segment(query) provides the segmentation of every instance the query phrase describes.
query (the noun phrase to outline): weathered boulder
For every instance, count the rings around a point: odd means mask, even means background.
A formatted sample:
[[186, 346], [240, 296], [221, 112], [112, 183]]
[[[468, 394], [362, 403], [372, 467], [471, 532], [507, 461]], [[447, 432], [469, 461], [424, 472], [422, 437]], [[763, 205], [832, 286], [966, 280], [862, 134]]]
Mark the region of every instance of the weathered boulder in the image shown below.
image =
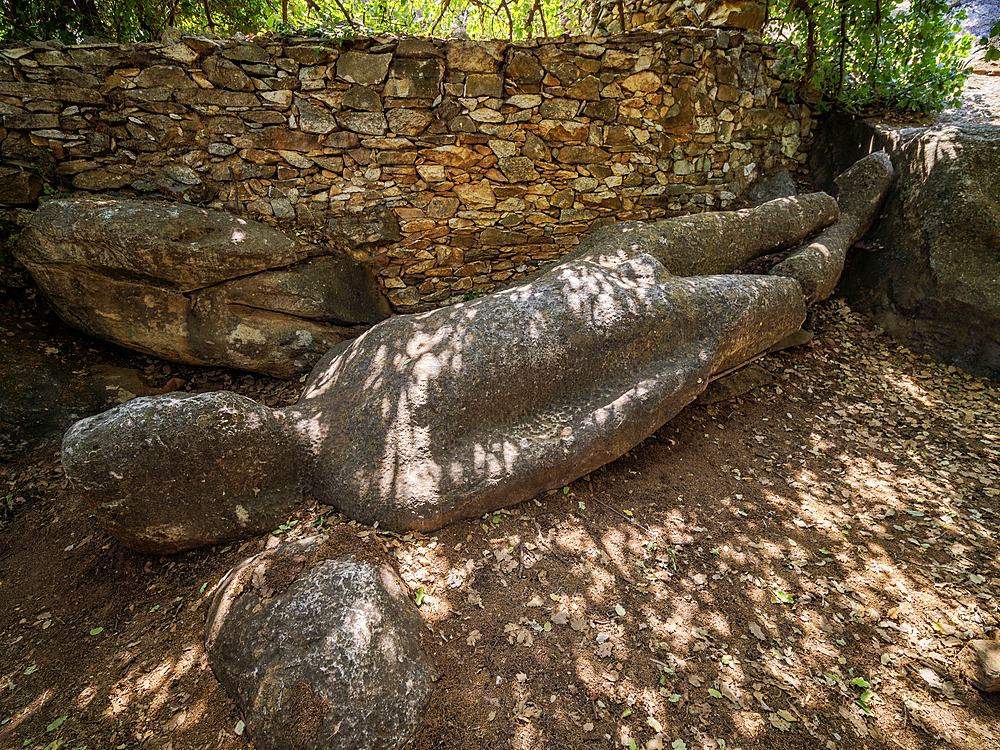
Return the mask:
[[139, 398], [74, 424], [63, 439], [62, 465], [99, 519], [123, 545], [139, 552], [165, 554], [253, 535], [275, 528], [305, 499], [301, 456], [280, 413], [236, 394], [224, 391], [204, 394], [177, 394]]
[[881, 327], [913, 349], [977, 375], [1000, 380], [1000, 250], [1000, 131], [991, 126], [951, 126], [912, 131], [892, 156], [900, 177], [887, 204], [884, 218], [867, 241], [867, 247], [854, 257], [843, 281], [843, 292], [852, 306], [868, 314]]
[[713, 373], [750, 358], [801, 326], [807, 310], [795, 280], [757, 276], [671, 277], [653, 257], [643, 254], [610, 268], [585, 260], [565, 262], [531, 281], [474, 301], [427, 313], [390, 319], [323, 359], [309, 377], [301, 401], [287, 412], [310, 450], [313, 491], [321, 502], [333, 504], [356, 520], [394, 530], [413, 529], [427, 531], [521, 501], [568, 482], [620, 456], [655, 431], [697, 396]]
[[184, 363], [231, 366], [286, 378], [307, 370], [326, 350], [389, 315], [390, 309], [371, 271], [343, 255], [298, 241], [264, 225], [236, 217], [178, 204], [168, 206], [114, 201], [66, 200], [46, 202], [22, 234], [16, 252], [60, 316], [68, 323], [94, 336], [167, 359]]
[[282, 750], [289, 748], [336, 750], [394, 750], [414, 733], [432, 694], [433, 664], [420, 647], [421, 619], [402, 582], [388, 565], [379, 566], [350, 556], [330, 560], [322, 538], [315, 537], [282, 545], [238, 564], [223, 579], [208, 616], [206, 645], [213, 672], [241, 709], [249, 735], [258, 750]]

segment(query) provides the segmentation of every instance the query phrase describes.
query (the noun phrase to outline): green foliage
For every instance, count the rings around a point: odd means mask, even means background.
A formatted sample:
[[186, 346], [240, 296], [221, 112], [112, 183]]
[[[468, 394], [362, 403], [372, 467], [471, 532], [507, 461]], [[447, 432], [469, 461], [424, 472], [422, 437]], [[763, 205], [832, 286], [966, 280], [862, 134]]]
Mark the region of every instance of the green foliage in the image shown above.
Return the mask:
[[786, 63], [786, 72], [802, 98], [825, 109], [833, 107], [860, 113], [899, 110], [914, 113], [932, 112], [954, 104], [967, 77], [965, 62], [971, 49], [971, 38], [960, 29], [961, 17], [953, 13], [947, 0], [837, 0], [778, 0], [771, 8], [771, 21], [764, 32], [770, 41], [777, 43]]
[[990, 29], [989, 37], [985, 37], [979, 41], [986, 48], [985, 60], [988, 62], [1000, 60], [1000, 41], [991, 42], [991, 38], [998, 40], [1000, 37], [1000, 20]]
[[0, 0], [0, 35], [5, 40], [44, 40], [55, 39], [70, 44], [102, 39], [122, 43], [156, 40], [168, 26], [194, 31], [205, 30], [222, 35], [258, 32], [272, 10], [267, 0], [46, 0]]
[[225, 36], [237, 32], [252, 34], [267, 31], [291, 32], [337, 40], [354, 35], [387, 33], [478, 38], [525, 38], [585, 31], [589, 16], [589, 0], [492, 0], [304, 0], [117, 0], [0, 0], [0, 35], [3, 39], [40, 40], [57, 39], [70, 44], [100, 38], [123, 43], [154, 40], [169, 26], [191, 31], [206, 31]]

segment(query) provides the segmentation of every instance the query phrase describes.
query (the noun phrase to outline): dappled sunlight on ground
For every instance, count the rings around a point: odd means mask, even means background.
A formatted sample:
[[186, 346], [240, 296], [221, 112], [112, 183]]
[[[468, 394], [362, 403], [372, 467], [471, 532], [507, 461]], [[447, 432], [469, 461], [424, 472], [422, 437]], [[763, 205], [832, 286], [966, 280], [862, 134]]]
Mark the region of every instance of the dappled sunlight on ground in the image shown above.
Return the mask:
[[[351, 523], [338, 528], [360, 549], [384, 549], [393, 557], [425, 620], [424, 644], [441, 676], [413, 748], [621, 748], [815, 750], [952, 747], [971, 750], [1000, 747], [1000, 699], [971, 690], [957, 667], [957, 654], [969, 638], [997, 637], [1000, 560], [1000, 388], [912, 356], [833, 300], [819, 308], [814, 345], [762, 359], [777, 381], [731, 402], [690, 407], [647, 441], [614, 463], [531, 501], [427, 534], [394, 534]], [[231, 565], [282, 539], [322, 532], [344, 521], [329, 507], [304, 508], [278, 532], [242, 543], [163, 558], [125, 553], [76, 505], [57, 474], [0, 536], [0, 747], [43, 747], [62, 738], [67, 747], [248, 750], [242, 720], [204, 662], [204, 622], [213, 587]]]

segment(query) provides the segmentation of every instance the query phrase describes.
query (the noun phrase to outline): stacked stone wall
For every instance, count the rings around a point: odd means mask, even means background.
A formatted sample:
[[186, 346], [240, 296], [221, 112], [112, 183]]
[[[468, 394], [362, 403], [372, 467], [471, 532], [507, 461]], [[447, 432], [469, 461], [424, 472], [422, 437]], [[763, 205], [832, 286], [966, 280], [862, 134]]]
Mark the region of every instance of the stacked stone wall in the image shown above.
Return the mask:
[[0, 49], [0, 157], [8, 169], [52, 170], [78, 193], [127, 193], [188, 201], [270, 222], [314, 226], [374, 267], [395, 309], [409, 312], [445, 304], [461, 295], [513, 281], [568, 252], [595, 224], [729, 207], [765, 172], [803, 163], [812, 122], [807, 108], [780, 103], [775, 52], [751, 32], [688, 28], [605, 37], [565, 37], [522, 42], [376, 38], [339, 42], [290, 37], [223, 40], [179, 34], [158, 44], [62, 46], [53, 42]]

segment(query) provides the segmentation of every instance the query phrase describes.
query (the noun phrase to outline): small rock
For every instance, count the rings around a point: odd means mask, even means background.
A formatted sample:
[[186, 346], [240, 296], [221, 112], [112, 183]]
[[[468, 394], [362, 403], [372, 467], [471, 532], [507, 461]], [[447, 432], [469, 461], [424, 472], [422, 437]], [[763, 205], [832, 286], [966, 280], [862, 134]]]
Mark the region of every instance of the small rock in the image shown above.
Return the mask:
[[305, 747], [332, 750], [393, 750], [406, 742], [418, 726], [433, 689], [433, 664], [420, 647], [421, 617], [393, 569], [349, 556], [329, 560], [321, 536], [282, 545], [237, 564], [222, 581], [208, 617], [206, 646], [212, 670], [243, 712], [248, 733], [259, 750]]
[[988, 640], [974, 640], [968, 642], [958, 657], [963, 672], [976, 689], [986, 692], [1000, 692], [1000, 641]]
[[794, 196], [798, 193], [790, 171], [786, 168], [763, 180], [752, 188], [747, 196], [754, 205], [759, 205], [775, 199]]
[[710, 383], [706, 389], [696, 399], [697, 403], [704, 404], [711, 404], [732, 399], [773, 381], [773, 375], [763, 368], [757, 365], [750, 365], [744, 368]]

